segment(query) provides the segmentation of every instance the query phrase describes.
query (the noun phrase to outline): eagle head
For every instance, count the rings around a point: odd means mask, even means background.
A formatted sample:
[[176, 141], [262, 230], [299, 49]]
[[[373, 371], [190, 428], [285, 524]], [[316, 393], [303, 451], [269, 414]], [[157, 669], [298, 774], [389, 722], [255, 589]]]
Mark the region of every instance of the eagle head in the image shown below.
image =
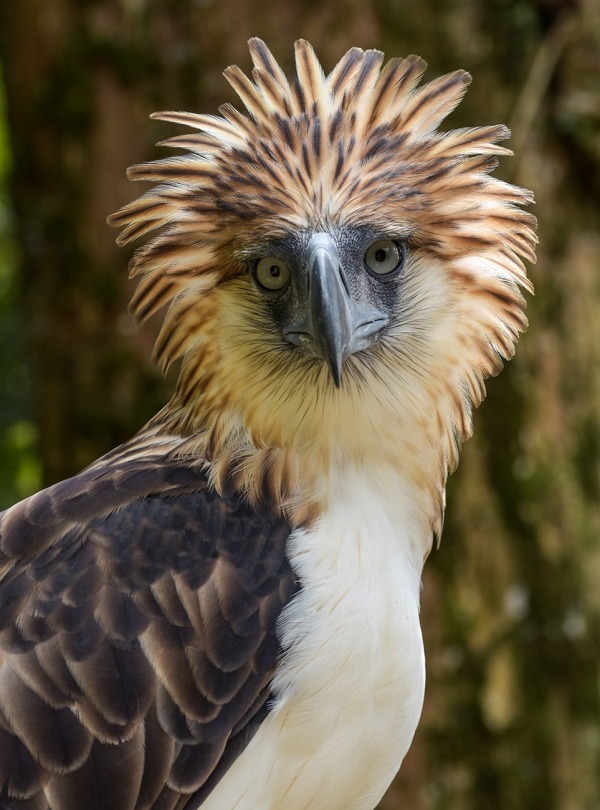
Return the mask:
[[[245, 108], [242, 112], [225, 103], [218, 116], [165, 112], [152, 117], [189, 126], [193, 131], [162, 142], [186, 153], [129, 169], [131, 178], [158, 184], [109, 219], [123, 228], [120, 243], [153, 234], [132, 260], [132, 275], [140, 278], [131, 309], [141, 322], [169, 304], [156, 347], [156, 360], [164, 369], [179, 358], [182, 362], [176, 395], [160, 417], [174, 431], [204, 442], [203, 451], [243, 477], [257, 453], [272, 489], [289, 494], [299, 471], [371, 457], [412, 459], [416, 476], [434, 482], [438, 494], [458, 458], [458, 447], [471, 432], [471, 410], [484, 398], [484, 380], [512, 356], [518, 335], [526, 324], [521, 288], [531, 289], [521, 259], [534, 259], [534, 218], [520, 207], [532, 201], [531, 193], [490, 176], [499, 156], [511, 153], [499, 144], [510, 132], [500, 125], [439, 131], [439, 123], [458, 105], [471, 79], [459, 70], [420, 86], [426, 64], [416, 55], [384, 62], [380, 51], [351, 48], [327, 76], [308, 42], [296, 42], [296, 75], [289, 81], [262, 40], [251, 39], [252, 79], [233, 65], [224, 72]], [[282, 473], [275, 457], [285, 458]]]

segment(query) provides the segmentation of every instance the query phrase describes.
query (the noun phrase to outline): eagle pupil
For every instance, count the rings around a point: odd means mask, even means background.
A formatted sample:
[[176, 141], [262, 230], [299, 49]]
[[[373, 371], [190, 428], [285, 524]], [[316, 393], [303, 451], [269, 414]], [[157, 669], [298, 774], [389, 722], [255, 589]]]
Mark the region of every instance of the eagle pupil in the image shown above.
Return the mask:
[[272, 278], [277, 278], [281, 275], [281, 271], [279, 266], [277, 265], [271, 265], [269, 269], [269, 273]]
[[379, 248], [375, 253], [375, 260], [380, 263], [382, 263], [386, 260], [387, 256], [387, 250], [385, 250], [381, 248]]

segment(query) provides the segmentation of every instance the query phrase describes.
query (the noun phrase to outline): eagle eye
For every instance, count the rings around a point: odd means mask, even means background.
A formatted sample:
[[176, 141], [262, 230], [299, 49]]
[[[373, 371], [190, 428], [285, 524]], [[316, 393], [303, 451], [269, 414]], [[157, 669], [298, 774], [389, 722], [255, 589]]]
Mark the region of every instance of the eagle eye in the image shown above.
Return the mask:
[[288, 285], [290, 278], [290, 271], [288, 266], [285, 261], [277, 257], [271, 256], [267, 256], [258, 260], [254, 269], [254, 276], [257, 283], [260, 287], [268, 291], [281, 291]]
[[397, 242], [390, 240], [378, 240], [371, 245], [367, 250], [365, 254], [364, 260], [366, 268], [370, 275], [375, 278], [388, 280], [397, 276], [403, 268], [407, 252], [405, 242]]

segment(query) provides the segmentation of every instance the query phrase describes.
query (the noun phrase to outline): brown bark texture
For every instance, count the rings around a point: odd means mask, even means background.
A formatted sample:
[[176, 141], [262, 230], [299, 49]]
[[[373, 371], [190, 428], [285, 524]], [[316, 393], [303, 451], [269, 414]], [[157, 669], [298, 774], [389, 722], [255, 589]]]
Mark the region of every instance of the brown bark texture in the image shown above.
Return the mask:
[[132, 434], [165, 401], [173, 381], [160, 381], [149, 361], [155, 326], [136, 332], [125, 308], [131, 292], [124, 252], [117, 250], [104, 218], [139, 192], [124, 179], [127, 166], [162, 154], [152, 144], [174, 132], [165, 124], [147, 121], [150, 111], [166, 108], [210, 112], [233, 97], [220, 72], [230, 62], [248, 69], [247, 38], [261, 35], [286, 67], [291, 68], [293, 39], [308, 37], [328, 70], [350, 45], [381, 48], [390, 56], [420, 53], [430, 64], [430, 76], [463, 66], [474, 75], [474, 84], [450, 124], [460, 126], [505, 122], [511, 125], [516, 158], [503, 161], [499, 174], [536, 192], [541, 246], [538, 265], [530, 271], [538, 292], [529, 305], [530, 328], [509, 367], [489, 385], [489, 397], [475, 417], [475, 438], [465, 447], [461, 467], [450, 484], [444, 541], [426, 564], [422, 614], [428, 661], [428, 686], [423, 720], [402, 771], [382, 803], [382, 810], [482, 810], [596, 810], [600, 805], [600, 9], [599, 0], [390, 0], [323, 2], [288, 0], [276, 6], [256, 0], [152, 0], [0, 0], [0, 42], [13, 168], [10, 190], [16, 231], [21, 317], [44, 483], [67, 476]]

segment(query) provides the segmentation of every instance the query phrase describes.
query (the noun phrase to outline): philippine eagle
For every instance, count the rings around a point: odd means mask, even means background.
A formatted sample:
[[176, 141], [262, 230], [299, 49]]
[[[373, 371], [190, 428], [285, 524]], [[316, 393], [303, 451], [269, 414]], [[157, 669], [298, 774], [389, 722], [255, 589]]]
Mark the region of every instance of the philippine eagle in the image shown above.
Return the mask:
[[503, 125], [439, 131], [438, 125], [460, 102], [471, 77], [461, 70], [419, 86], [426, 64], [416, 56], [384, 62], [380, 51], [351, 48], [327, 77], [307, 41], [296, 42], [296, 76], [288, 80], [263, 41], [252, 39], [252, 78], [233, 66], [224, 72], [246, 109], [223, 105], [218, 116], [171, 112], [154, 116], [192, 129], [165, 142], [185, 153], [130, 169], [130, 177], [158, 184], [109, 219], [122, 229], [120, 243], [150, 235], [133, 260], [132, 275], [139, 279], [131, 310], [141, 322], [167, 306], [154, 357], [162, 369], [181, 361], [174, 398], [136, 436], [77, 475], [24, 500], [0, 515], [0, 807], [9, 810], [171, 810], [373, 810], [396, 773], [415, 732], [423, 700], [424, 660], [419, 615], [420, 572], [443, 519], [445, 482], [471, 429], [471, 411], [484, 397], [484, 378], [501, 370], [526, 322], [520, 288], [531, 289], [521, 259], [534, 260], [534, 218], [521, 209], [533, 196], [490, 175], [509, 133]]

